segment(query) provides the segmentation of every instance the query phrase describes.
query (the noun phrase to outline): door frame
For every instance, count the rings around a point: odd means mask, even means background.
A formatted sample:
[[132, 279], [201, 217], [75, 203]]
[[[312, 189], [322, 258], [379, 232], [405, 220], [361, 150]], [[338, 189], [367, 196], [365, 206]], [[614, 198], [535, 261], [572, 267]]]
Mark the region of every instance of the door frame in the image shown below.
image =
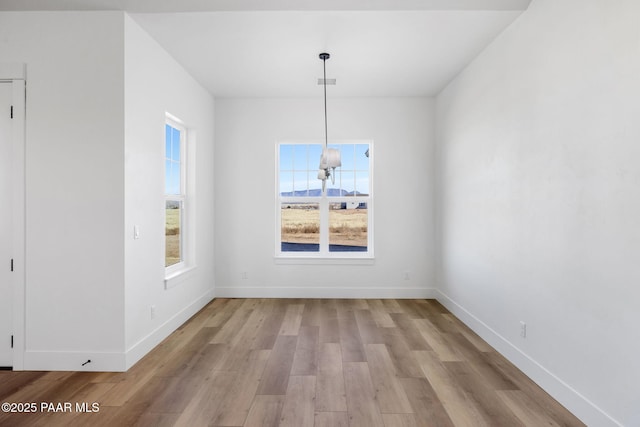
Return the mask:
[[11, 83], [12, 89], [13, 118], [12, 125], [12, 144], [13, 156], [12, 160], [13, 172], [12, 176], [13, 188], [11, 204], [13, 211], [12, 225], [13, 271], [12, 280], [13, 296], [13, 370], [24, 370], [25, 336], [25, 287], [26, 281], [25, 258], [26, 254], [25, 247], [26, 236], [25, 219], [26, 210], [25, 203], [25, 167], [26, 83], [26, 65], [17, 63], [0, 63], [0, 80]]

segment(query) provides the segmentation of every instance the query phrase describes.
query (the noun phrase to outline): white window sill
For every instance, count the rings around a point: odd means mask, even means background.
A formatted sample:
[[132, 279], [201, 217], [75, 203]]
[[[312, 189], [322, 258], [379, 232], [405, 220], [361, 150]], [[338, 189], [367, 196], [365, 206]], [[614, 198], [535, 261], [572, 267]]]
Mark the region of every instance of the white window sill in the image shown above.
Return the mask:
[[188, 279], [192, 277], [197, 266], [193, 265], [194, 266], [188, 266], [181, 269], [173, 272], [166, 276], [164, 280], [165, 289], [169, 289], [174, 287]]
[[300, 256], [278, 255], [274, 257], [275, 264], [280, 265], [375, 265], [375, 259], [373, 256], [363, 257], [329, 257], [307, 256]]

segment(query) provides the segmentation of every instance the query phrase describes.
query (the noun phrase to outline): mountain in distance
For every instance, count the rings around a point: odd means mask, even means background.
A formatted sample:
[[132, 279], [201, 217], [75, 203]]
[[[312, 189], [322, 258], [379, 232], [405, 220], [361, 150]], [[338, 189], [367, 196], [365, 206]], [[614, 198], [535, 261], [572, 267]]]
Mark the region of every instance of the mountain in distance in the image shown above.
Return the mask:
[[[299, 190], [291, 192], [282, 192], [281, 195], [283, 197], [319, 197], [323, 194], [321, 189], [311, 189], [309, 190]], [[357, 191], [348, 192], [342, 189], [329, 188], [327, 191], [327, 197], [338, 197], [361, 196], [366, 196], [366, 194], [361, 193]]]

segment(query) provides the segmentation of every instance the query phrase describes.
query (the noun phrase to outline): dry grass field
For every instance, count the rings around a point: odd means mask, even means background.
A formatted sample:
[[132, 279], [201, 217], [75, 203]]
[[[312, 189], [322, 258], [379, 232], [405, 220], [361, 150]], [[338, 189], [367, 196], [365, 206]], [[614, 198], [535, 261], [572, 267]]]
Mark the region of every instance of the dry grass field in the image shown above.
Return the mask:
[[165, 232], [166, 238], [165, 261], [165, 266], [169, 266], [175, 264], [181, 260], [180, 251], [180, 209], [166, 209], [166, 219]]
[[[330, 244], [367, 247], [367, 209], [333, 209], [329, 211], [330, 231]], [[283, 208], [281, 212], [282, 236], [282, 242], [291, 243], [319, 243], [319, 226], [320, 218], [319, 211], [308, 206], [290, 208]], [[165, 229], [166, 241], [165, 266], [170, 266], [180, 261], [180, 209], [166, 209], [166, 224]]]
[[[329, 211], [330, 235], [330, 244], [356, 246], [367, 246], [367, 234], [368, 214], [367, 209], [333, 209]], [[281, 215], [282, 242], [291, 243], [319, 243], [319, 226], [320, 216], [319, 211], [308, 206], [292, 208], [282, 208]]]

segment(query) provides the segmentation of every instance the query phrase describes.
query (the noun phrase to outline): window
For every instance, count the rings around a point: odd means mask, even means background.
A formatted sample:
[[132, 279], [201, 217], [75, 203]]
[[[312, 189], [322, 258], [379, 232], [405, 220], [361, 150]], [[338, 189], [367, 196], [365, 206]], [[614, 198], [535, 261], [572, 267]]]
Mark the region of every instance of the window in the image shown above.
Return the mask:
[[167, 118], [165, 126], [165, 265], [168, 273], [184, 267], [185, 257], [185, 229], [186, 217], [185, 213], [186, 191], [186, 128], [176, 121]]
[[334, 180], [327, 179], [326, 192], [322, 193], [322, 181], [317, 179], [319, 161], [323, 146], [323, 143], [290, 142], [278, 144], [277, 155], [277, 169], [278, 193], [276, 254], [282, 257], [353, 258], [369, 258], [373, 256], [372, 219], [373, 215], [372, 190], [372, 141], [346, 141], [330, 144], [329, 148], [335, 148], [340, 151], [342, 166], [336, 169], [333, 175]]

